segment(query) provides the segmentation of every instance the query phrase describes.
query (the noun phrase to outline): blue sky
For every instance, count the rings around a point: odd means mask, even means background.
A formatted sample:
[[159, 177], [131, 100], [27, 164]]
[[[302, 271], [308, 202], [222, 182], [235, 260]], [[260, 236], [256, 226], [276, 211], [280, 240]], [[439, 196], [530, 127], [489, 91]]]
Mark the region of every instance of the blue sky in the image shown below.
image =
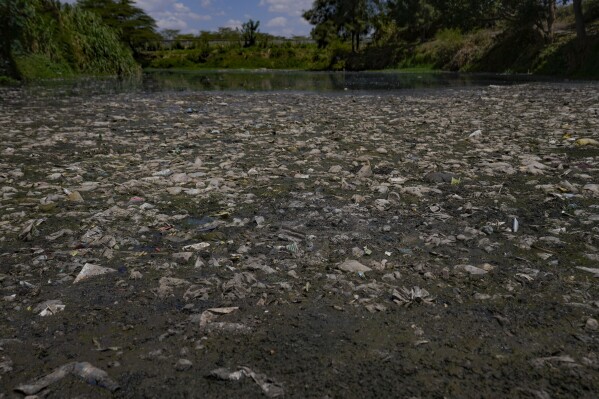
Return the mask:
[[[300, 35], [308, 36], [312, 27], [301, 17], [302, 11], [311, 7], [313, 0], [136, 0], [136, 5], [143, 9], [156, 20], [159, 29], [176, 29], [184, 33], [191, 33], [196, 34], [201, 30], [215, 31], [220, 27], [238, 27], [247, 20], [252, 19], [260, 21], [259, 31], [283, 36]], [[73, 3], [77, 0], [65, 0], [69, 3]]]

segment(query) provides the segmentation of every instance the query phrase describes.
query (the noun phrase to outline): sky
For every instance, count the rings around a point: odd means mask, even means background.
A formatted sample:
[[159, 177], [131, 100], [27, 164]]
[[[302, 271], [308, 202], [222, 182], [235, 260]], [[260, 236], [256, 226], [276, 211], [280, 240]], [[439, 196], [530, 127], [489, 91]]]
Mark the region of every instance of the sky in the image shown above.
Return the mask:
[[[308, 36], [312, 27], [301, 17], [303, 11], [311, 7], [313, 0], [136, 0], [136, 5], [141, 8], [156, 20], [159, 30], [166, 29], [175, 29], [183, 33], [191, 33], [196, 34], [201, 30], [215, 31], [220, 27], [238, 28], [242, 23], [251, 19], [260, 21], [259, 31], [275, 35], [289, 37], [293, 35]], [[75, 3], [77, 0], [67, 0], [62, 2]]]

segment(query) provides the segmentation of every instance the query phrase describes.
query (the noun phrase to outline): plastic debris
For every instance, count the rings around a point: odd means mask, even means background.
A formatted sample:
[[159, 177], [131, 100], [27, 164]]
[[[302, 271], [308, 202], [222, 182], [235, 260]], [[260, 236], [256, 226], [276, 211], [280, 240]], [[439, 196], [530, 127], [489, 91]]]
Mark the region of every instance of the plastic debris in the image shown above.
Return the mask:
[[42, 317], [54, 315], [65, 310], [65, 305], [59, 300], [48, 300], [36, 306], [33, 310], [33, 312], [37, 313]]
[[476, 130], [468, 135], [468, 138], [471, 140], [476, 140], [482, 137], [482, 130]]
[[59, 367], [49, 374], [39, 379], [29, 383], [20, 385], [15, 388], [15, 391], [28, 395], [34, 395], [51, 385], [65, 378], [70, 374], [78, 377], [91, 385], [96, 385], [113, 392], [119, 389], [119, 385], [115, 381], [110, 378], [106, 372], [94, 366], [87, 362], [72, 362]]
[[[594, 283], [599, 274], [599, 147], [575, 139], [599, 140], [598, 85], [579, 81], [576, 85], [535, 82], [497, 87], [481, 86], [395, 93], [354, 91], [344, 96], [283, 92], [172, 90], [180, 77], [168, 74], [167, 91], [117, 89], [104, 93], [90, 81], [76, 82], [76, 90], [66, 89], [63, 82], [0, 89], [0, 333], [0, 394], [63, 363], [62, 357], [85, 352], [99, 365], [128, 387], [122, 396], [184, 396], [190, 392], [213, 393], [219, 390], [232, 397], [264, 395], [242, 367], [257, 358], [267, 374], [280, 368], [289, 396], [387, 396], [393, 390], [433, 398], [458, 379], [462, 396], [499, 392], [516, 397], [531, 394], [522, 387], [557, 387], [561, 396], [578, 397], [596, 386], [599, 357], [594, 349], [599, 304]], [[93, 390], [69, 374], [68, 379], [35, 393], [40, 396], [85, 395]], [[208, 382], [191, 374], [226, 366], [224, 377], [244, 382]], [[492, 337], [501, 351], [479, 351], [472, 337]], [[428, 370], [445, 370], [437, 384], [419, 385]], [[528, 372], [537, 357], [550, 372]], [[489, 368], [510, 380], [487, 378]], [[266, 89], [271, 72], [258, 74]], [[575, 362], [544, 358], [569, 355]], [[551, 335], [549, 347], [537, 338]], [[407, 373], [415, 378], [386, 378]]]
[[598, 268], [580, 267], [580, 265], [577, 269], [590, 273], [594, 274], [594, 278], [595, 277], [599, 278], [599, 268]]
[[278, 383], [264, 374], [258, 373], [247, 367], [241, 367], [235, 371], [230, 371], [229, 369], [223, 368], [216, 369], [211, 371], [208, 377], [222, 380], [233, 381], [239, 381], [247, 377], [252, 379], [262, 390], [267, 397], [273, 398], [283, 396], [285, 392], [283, 388], [282, 384]]
[[197, 251], [205, 249], [209, 247], [210, 247], [210, 243], [204, 242], [200, 242], [202, 243], [193, 244], [182, 247], [183, 250], [195, 250]]
[[433, 304], [434, 298], [430, 295], [428, 291], [417, 286], [413, 286], [415, 287], [408, 289], [404, 287], [400, 288], [399, 290], [395, 289], [392, 294], [392, 299], [396, 304], [407, 307], [411, 306], [415, 304]]
[[575, 144], [578, 146], [599, 146], [599, 141], [594, 139], [588, 138], [580, 138], [575, 141]]
[[371, 271], [372, 269], [366, 266], [355, 260], [347, 260], [337, 265], [337, 268], [343, 271], [348, 272], [355, 273], [362, 272], [362, 273]]
[[90, 263], [86, 263], [81, 270], [73, 282], [73, 283], [77, 283], [84, 280], [109, 273], [113, 273], [117, 271], [116, 270], [109, 268], [96, 265]]
[[22, 229], [19, 234], [19, 238], [24, 241], [30, 241], [37, 233], [37, 227], [43, 223], [46, 219], [41, 218], [43, 219], [35, 219], [27, 221]]
[[67, 195], [68, 200], [72, 202], [80, 203], [84, 202], [84, 200], [80, 193], [77, 191], [70, 191], [65, 189], [65, 192]]

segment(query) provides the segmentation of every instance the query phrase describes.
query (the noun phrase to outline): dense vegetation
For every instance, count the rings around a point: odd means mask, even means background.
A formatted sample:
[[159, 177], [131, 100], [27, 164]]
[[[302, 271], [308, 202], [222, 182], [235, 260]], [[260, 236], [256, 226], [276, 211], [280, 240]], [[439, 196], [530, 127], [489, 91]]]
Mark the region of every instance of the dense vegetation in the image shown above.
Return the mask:
[[[314, 0], [312, 8], [304, 13], [304, 17], [313, 25], [312, 36], [321, 48], [325, 48], [339, 40], [352, 43], [350, 52], [341, 55], [347, 69], [373, 69], [391, 66], [426, 66], [437, 69], [529, 72], [594, 76], [599, 78], [599, 69], [595, 68], [599, 60], [599, 49], [594, 22], [599, 16], [599, 0], [452, 0]], [[364, 48], [361, 44], [364, 37], [371, 37], [373, 42]], [[594, 35], [587, 35], [588, 23]]]
[[77, 5], [84, 10], [92, 12], [101, 18], [102, 22], [114, 30], [119, 36], [122, 42], [133, 51], [135, 57], [139, 58], [140, 52], [156, 45], [162, 38], [156, 31], [157, 26], [155, 20], [144, 12], [142, 9], [134, 5], [134, 1], [130, 0], [78, 0]]
[[0, 75], [16, 78], [40, 78], [67, 77], [81, 75], [131, 75], [139, 72], [139, 67], [133, 58], [130, 50], [124, 46], [116, 32], [104, 24], [98, 16], [77, 6], [72, 6], [52, 0], [0, 0], [0, 31], [2, 38], [0, 53]]
[[215, 32], [201, 31], [196, 35], [170, 30], [156, 32], [156, 22], [131, 0], [78, 0], [76, 5], [61, 4], [58, 0], [0, 0], [0, 75], [21, 78], [59, 77], [79, 75], [129, 75], [139, 72], [139, 66], [155, 68], [251, 68], [320, 70], [406, 68], [471, 71], [539, 73], [599, 78], [599, 38], [597, 34], [599, 14], [599, 0], [314, 0], [311, 9], [304, 11], [304, 17], [313, 27], [310, 38], [282, 38], [259, 32], [260, 21], [249, 20], [239, 29], [221, 28]]
[[304, 13], [304, 17], [313, 25], [311, 43], [301, 40], [286, 40], [259, 33], [255, 42], [248, 46], [242, 32], [224, 28], [216, 32], [202, 32], [198, 35], [181, 35], [174, 31], [168, 31], [168, 46], [146, 53], [146, 66], [158, 68], [268, 68], [349, 70], [382, 69], [386, 68], [535, 73], [599, 78], [599, 39], [596, 34], [599, 15], [599, 0], [578, 1], [574, 4], [553, 0], [314, 0], [312, 8]]

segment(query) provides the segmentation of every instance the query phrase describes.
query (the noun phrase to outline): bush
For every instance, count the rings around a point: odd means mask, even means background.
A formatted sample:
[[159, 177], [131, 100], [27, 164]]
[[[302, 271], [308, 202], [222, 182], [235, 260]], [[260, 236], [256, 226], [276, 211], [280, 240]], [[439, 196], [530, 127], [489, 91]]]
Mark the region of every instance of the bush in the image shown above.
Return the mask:
[[32, 12], [24, 25], [22, 34], [17, 43], [13, 48], [15, 62], [20, 73], [25, 79], [64, 77], [80, 74], [91, 75], [132, 75], [139, 74], [141, 70], [133, 58], [130, 50], [121, 43], [115, 31], [102, 23], [99, 17], [76, 6], [63, 6], [59, 3], [47, 3], [36, 0], [31, 0]]
[[450, 61], [448, 68], [452, 70], [469, 70], [471, 66], [484, 56], [484, 55], [493, 44], [493, 42], [495, 35], [490, 30], [480, 30], [468, 34], [465, 38], [462, 45]]
[[436, 33], [435, 39], [418, 47], [410, 59], [410, 65], [403, 66], [427, 65], [432, 65], [436, 68], [457, 70], [458, 66], [454, 65], [452, 61], [463, 45], [465, 40], [460, 30], [456, 29], [443, 29]]
[[19, 84], [19, 81], [10, 77], [6, 76], [0, 76], [0, 86], [15, 86]]
[[591, 22], [596, 20], [599, 19], [599, 0], [586, 0], [583, 4], [584, 18], [586, 22]]
[[44, 54], [29, 54], [15, 57], [17, 67], [20, 73], [24, 78], [29, 80], [34, 79], [41, 79], [60, 78], [73, 77], [75, 74], [73, 70], [65, 60], [60, 61], [56, 61]]

